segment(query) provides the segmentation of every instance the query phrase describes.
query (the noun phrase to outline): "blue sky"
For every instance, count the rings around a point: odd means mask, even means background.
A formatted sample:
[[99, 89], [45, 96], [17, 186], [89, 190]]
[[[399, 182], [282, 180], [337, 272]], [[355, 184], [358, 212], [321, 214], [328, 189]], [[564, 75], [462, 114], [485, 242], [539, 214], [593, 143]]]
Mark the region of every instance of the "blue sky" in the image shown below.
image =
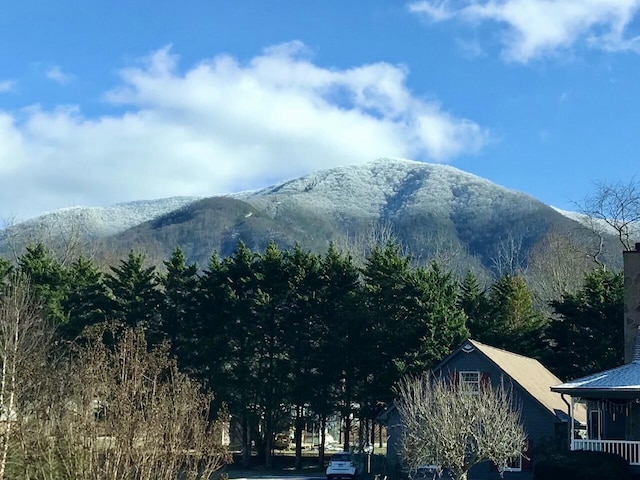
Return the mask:
[[640, 137], [640, 0], [352, 0], [348, 1], [310, 0], [70, 1], [47, 2], [26, 0], [4, 4], [0, 29], [0, 220], [17, 221], [62, 207], [106, 205], [125, 201], [181, 195], [211, 195], [258, 187], [320, 169], [386, 157], [398, 157], [449, 164], [561, 208], [572, 209], [602, 181], [625, 181], [637, 174]]

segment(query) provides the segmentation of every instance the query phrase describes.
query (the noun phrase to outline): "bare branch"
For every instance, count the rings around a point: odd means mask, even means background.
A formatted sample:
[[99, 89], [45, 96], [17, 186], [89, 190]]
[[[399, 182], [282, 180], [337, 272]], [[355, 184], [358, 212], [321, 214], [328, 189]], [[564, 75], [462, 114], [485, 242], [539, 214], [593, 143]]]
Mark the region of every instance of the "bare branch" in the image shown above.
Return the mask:
[[586, 197], [581, 208], [583, 213], [600, 222], [600, 225], [606, 225], [611, 232], [615, 233], [625, 250], [630, 250], [634, 242], [640, 238], [640, 182], [632, 177], [627, 183], [621, 182], [612, 183], [606, 182], [596, 182], [596, 191], [593, 195]]
[[401, 447], [401, 455], [411, 472], [422, 466], [435, 464], [440, 470], [447, 469], [456, 480], [465, 479], [468, 471], [474, 465], [483, 461], [492, 461], [500, 468], [504, 468], [510, 460], [521, 456], [526, 440], [520, 417], [520, 410], [514, 404], [510, 390], [503, 385], [495, 389], [488, 385], [475, 392], [461, 385], [453, 385], [444, 379], [425, 374], [418, 377], [407, 377], [399, 383], [397, 407], [400, 414], [403, 431]]

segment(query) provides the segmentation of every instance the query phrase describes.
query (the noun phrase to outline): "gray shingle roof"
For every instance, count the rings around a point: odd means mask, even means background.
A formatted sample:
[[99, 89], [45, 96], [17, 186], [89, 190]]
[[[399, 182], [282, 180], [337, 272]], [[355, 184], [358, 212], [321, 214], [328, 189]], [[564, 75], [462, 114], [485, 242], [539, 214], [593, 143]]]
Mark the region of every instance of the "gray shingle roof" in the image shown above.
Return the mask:
[[640, 397], [640, 360], [637, 359], [632, 362], [615, 368], [566, 382], [552, 387], [553, 391], [569, 394], [573, 396], [579, 396], [582, 394], [595, 394], [599, 393], [606, 394], [624, 393], [631, 394], [637, 393]]

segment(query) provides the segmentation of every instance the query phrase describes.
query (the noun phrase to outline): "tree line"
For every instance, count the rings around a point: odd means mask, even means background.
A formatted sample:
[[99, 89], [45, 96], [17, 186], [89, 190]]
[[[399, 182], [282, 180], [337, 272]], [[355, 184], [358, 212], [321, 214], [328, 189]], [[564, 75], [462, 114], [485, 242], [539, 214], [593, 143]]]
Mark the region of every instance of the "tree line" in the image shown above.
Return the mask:
[[481, 285], [471, 272], [460, 280], [436, 263], [416, 267], [395, 243], [374, 246], [361, 264], [332, 244], [324, 254], [315, 254], [298, 247], [283, 251], [273, 242], [262, 252], [253, 252], [240, 242], [231, 256], [222, 259], [214, 252], [205, 268], [187, 262], [179, 247], [158, 267], [146, 263], [144, 255], [134, 252], [102, 272], [89, 258], [81, 257], [63, 266], [43, 244], [29, 245], [14, 265], [0, 257], [0, 276], [6, 286], [15, 271], [27, 276], [46, 317], [55, 322], [60, 342], [74, 346], [88, 326], [108, 324], [111, 332], [135, 327], [143, 330], [150, 346], [165, 346], [182, 371], [199, 380], [208, 393], [214, 392], [213, 411], [230, 415], [239, 429], [244, 461], [248, 463], [253, 444], [270, 466], [275, 434], [288, 427], [293, 411], [297, 459], [299, 463], [305, 415], [311, 412], [320, 421], [323, 436], [327, 420], [336, 413], [342, 417], [345, 448], [349, 448], [352, 418], [360, 418], [359, 442], [371, 439], [373, 420], [393, 398], [393, 387], [405, 374], [418, 374], [436, 365], [467, 337], [536, 358], [565, 380], [622, 363], [622, 276], [600, 267], [586, 274], [579, 288], [551, 301], [550, 309], [540, 310], [524, 277], [515, 273], [504, 274], [489, 286]]

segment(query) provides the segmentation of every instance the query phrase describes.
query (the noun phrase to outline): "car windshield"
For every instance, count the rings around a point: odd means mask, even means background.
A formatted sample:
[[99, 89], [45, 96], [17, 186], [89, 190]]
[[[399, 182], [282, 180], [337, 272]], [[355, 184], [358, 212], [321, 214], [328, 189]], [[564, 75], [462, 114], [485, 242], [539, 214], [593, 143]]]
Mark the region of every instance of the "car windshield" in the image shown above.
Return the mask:
[[350, 455], [346, 453], [341, 453], [343, 454], [334, 454], [331, 459], [332, 461], [341, 462], [348, 462], [351, 460]]

